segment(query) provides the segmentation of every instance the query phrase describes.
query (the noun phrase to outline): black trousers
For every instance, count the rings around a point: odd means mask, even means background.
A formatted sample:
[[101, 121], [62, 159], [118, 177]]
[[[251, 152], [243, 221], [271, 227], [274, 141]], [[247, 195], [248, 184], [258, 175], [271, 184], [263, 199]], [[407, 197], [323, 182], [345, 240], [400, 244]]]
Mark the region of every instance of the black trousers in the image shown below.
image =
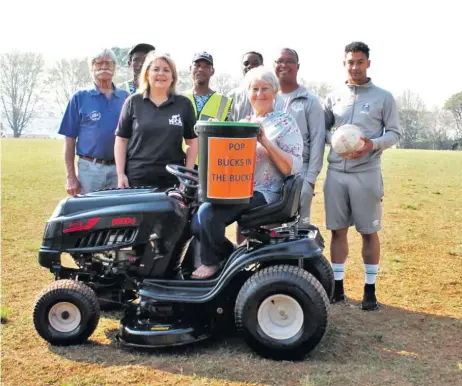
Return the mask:
[[232, 204], [226, 205], [207, 203], [203, 203], [194, 217], [192, 223], [192, 232], [200, 240], [201, 262], [205, 265], [214, 265], [228, 258], [234, 249], [233, 243], [225, 237], [226, 226], [236, 221], [246, 211], [256, 207], [267, 204], [265, 197], [261, 192], [255, 191], [249, 203], [243, 204]]

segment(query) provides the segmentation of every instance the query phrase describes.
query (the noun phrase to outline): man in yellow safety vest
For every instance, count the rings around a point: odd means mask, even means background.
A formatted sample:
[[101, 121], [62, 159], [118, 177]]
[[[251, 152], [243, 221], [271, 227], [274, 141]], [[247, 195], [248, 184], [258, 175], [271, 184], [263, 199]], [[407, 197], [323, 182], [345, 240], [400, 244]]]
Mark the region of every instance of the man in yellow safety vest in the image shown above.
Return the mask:
[[232, 100], [210, 89], [210, 80], [215, 71], [213, 65], [213, 56], [205, 52], [201, 52], [194, 55], [190, 69], [193, 81], [193, 89], [183, 94], [190, 99], [194, 107], [197, 120], [204, 120], [215, 119], [219, 121], [226, 121], [230, 110]]

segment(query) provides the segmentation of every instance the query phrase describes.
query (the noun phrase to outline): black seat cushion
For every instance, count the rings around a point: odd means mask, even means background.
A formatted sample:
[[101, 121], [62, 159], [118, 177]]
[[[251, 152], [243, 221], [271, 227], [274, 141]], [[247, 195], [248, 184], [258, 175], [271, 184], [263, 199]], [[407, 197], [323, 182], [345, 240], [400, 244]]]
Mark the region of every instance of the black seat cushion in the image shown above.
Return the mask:
[[283, 183], [280, 200], [273, 203], [257, 207], [243, 214], [238, 222], [241, 228], [255, 228], [271, 224], [287, 222], [294, 218], [298, 212], [300, 203], [300, 197], [303, 183], [303, 179], [301, 175], [293, 175], [285, 177]]

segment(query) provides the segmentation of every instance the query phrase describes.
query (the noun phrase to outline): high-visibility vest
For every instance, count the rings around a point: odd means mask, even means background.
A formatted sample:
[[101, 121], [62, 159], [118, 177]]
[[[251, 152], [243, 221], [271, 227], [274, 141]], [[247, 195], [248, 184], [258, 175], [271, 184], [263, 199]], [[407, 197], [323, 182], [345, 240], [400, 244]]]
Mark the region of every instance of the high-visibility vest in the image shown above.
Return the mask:
[[[136, 91], [136, 90], [133, 85], [133, 82], [131, 81], [127, 81], [122, 83], [118, 85], [117, 86], [117, 87], [125, 90], [130, 94], [132, 94], [132, 90]], [[132, 85], [133, 87], [133, 88], [131, 87]]]
[[231, 106], [231, 99], [220, 94], [214, 92], [209, 98], [201, 110], [200, 114], [198, 114], [196, 102], [193, 93], [185, 93], [184, 96], [188, 97], [191, 101], [194, 108], [197, 120], [208, 120], [211, 118], [217, 119], [220, 121], [225, 121]]
[[[217, 93], [213, 92], [201, 110], [200, 114], [198, 114], [196, 102], [193, 93], [186, 93], [182, 95], [186, 96], [191, 101], [194, 108], [195, 114], [197, 120], [203, 120], [207, 121], [211, 118], [217, 119], [220, 121], [225, 121], [231, 106], [232, 99]], [[196, 161], [196, 165], [200, 164], [199, 163], [199, 158], [197, 155]], [[185, 151], [185, 143], [183, 139], [183, 151]]]

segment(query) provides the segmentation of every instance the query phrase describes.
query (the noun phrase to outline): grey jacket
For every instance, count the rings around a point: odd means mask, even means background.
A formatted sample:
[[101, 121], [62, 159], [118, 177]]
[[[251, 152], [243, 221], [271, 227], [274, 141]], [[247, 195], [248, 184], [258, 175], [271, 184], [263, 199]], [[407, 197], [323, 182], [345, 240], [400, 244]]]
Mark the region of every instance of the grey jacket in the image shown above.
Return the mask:
[[247, 91], [245, 87], [242, 86], [235, 89], [231, 90], [227, 97], [232, 99], [232, 104], [230, 110], [230, 120], [236, 122], [241, 120], [247, 117], [252, 115], [253, 110], [247, 95]]
[[364, 136], [372, 140], [373, 150], [362, 157], [354, 160], [347, 160], [340, 157], [331, 149], [328, 156], [328, 169], [346, 172], [359, 172], [381, 168], [381, 156], [384, 150], [396, 144], [401, 136], [398, 113], [395, 100], [391, 93], [374, 85], [370, 79], [365, 85], [355, 85], [347, 84], [329, 94], [324, 101], [324, 108], [326, 127], [330, 138], [330, 133], [343, 124], [353, 124], [360, 127]]
[[318, 175], [322, 169], [325, 145], [325, 125], [323, 109], [317, 97], [310, 93], [305, 87], [300, 85], [292, 97], [285, 102], [281, 97], [277, 99], [275, 105], [275, 110], [283, 111], [291, 115], [296, 120], [303, 138], [304, 145], [303, 154], [303, 162], [308, 164], [306, 179], [311, 183], [315, 184]]

